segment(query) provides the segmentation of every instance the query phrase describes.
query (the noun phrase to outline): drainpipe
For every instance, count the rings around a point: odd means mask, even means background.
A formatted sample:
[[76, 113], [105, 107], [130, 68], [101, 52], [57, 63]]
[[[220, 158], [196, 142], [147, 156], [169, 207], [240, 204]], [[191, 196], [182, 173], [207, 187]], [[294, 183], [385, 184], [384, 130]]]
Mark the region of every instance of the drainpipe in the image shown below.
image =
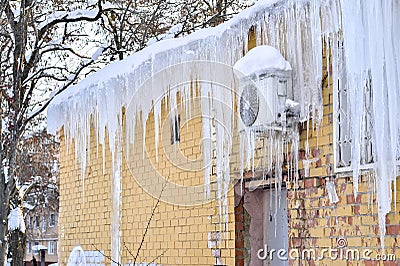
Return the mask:
[[46, 250], [40, 250], [41, 262], [41, 266], [45, 266], [45, 256]]

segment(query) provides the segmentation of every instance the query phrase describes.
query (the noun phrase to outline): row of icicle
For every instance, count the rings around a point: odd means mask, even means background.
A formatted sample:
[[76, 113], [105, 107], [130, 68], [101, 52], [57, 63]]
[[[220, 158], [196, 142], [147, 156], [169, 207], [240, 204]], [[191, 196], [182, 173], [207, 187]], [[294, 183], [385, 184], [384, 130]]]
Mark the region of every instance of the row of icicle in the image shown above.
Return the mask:
[[[251, 27], [256, 27], [256, 45], [266, 44], [276, 47], [290, 63], [293, 69], [293, 84], [296, 95], [294, 100], [300, 103], [302, 121], [312, 119], [317, 128], [321, 123], [323, 115], [322, 93], [323, 47], [331, 54], [330, 61], [333, 70], [327, 72], [333, 76], [334, 87], [348, 90], [352, 128], [352, 167], [356, 194], [360, 165], [360, 145], [362, 137], [364, 101], [362, 96], [366, 77], [371, 78], [373, 91], [373, 149], [379, 222], [382, 241], [385, 233], [385, 215], [391, 210], [391, 183], [396, 177], [399, 152], [399, 129], [400, 125], [399, 82], [400, 67], [399, 54], [396, 44], [400, 43], [400, 2], [392, 0], [377, 1], [315, 0], [288, 1], [260, 1], [253, 7], [243, 12], [229, 22], [212, 29], [203, 30], [182, 39], [164, 41], [153, 45], [123, 61], [113, 64], [85, 80], [56, 99], [49, 109], [49, 131], [55, 133], [63, 124], [67, 143], [75, 140], [75, 151], [84, 177], [90, 150], [90, 124], [94, 124], [96, 140], [101, 144], [105, 144], [107, 135], [113, 162], [114, 190], [112, 229], [119, 235], [112, 246], [113, 259], [118, 260], [121, 252], [120, 244], [121, 202], [121, 165], [122, 139], [126, 139], [128, 147], [134, 143], [136, 123], [141, 121], [144, 129], [149, 114], [153, 111], [155, 118], [155, 133], [157, 146], [161, 113], [159, 96], [169, 95], [169, 109], [174, 110], [176, 106], [176, 91], [170, 92], [170, 88], [182, 82], [205, 80], [209, 81], [207, 85], [199, 85], [200, 96], [210, 100], [202, 100], [201, 107], [204, 116], [219, 120], [222, 125], [215, 128], [216, 142], [203, 147], [204, 163], [212, 161], [216, 164], [220, 204], [221, 220], [227, 221], [227, 202], [226, 193], [230, 181], [229, 158], [232, 142], [234, 119], [235, 91], [221, 90], [212, 84], [222, 83], [229, 87], [235, 86], [228, 69], [248, 50], [248, 33]], [[191, 92], [188, 86], [180, 86], [182, 101], [190, 103]], [[210, 137], [211, 119], [203, 119], [203, 137]], [[210, 183], [211, 168], [205, 168], [205, 184]], [[125, 128], [122, 127], [122, 108], [125, 108]], [[203, 59], [203, 63], [185, 63]], [[212, 158], [212, 149], [216, 149], [216, 158]], [[220, 63], [229, 67], [218, 69]], [[104, 158], [106, 146], [102, 145]], [[210, 192], [206, 185], [206, 196]], [[143, 130], [143, 140], [147, 137]], [[192, 109], [189, 103], [186, 110]], [[125, 153], [127, 158], [132, 154]]]

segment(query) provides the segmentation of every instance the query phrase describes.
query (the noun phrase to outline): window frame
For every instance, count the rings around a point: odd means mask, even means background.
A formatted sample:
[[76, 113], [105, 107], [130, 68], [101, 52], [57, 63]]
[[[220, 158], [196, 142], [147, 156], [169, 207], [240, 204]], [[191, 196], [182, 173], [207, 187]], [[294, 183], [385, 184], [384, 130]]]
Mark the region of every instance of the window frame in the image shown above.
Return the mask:
[[31, 254], [32, 252], [32, 245], [31, 241], [27, 241], [27, 254]]
[[34, 223], [33, 227], [37, 229], [41, 228], [40, 227], [40, 217], [36, 215], [34, 219]]
[[[337, 84], [333, 84], [333, 149], [333, 167], [334, 173], [347, 173], [352, 171], [352, 162], [350, 161], [350, 164], [346, 166], [339, 166], [338, 160], [340, 156], [339, 145], [339, 137], [341, 128], [340, 127], [340, 119], [339, 115], [340, 111], [340, 99], [343, 98], [340, 94], [345, 88], [341, 85], [341, 81], [338, 79]], [[372, 170], [374, 166], [373, 148], [371, 145], [369, 153], [365, 156], [369, 157], [372, 162], [364, 163], [360, 162], [359, 169], [359, 170], [363, 172]], [[366, 118], [372, 119], [373, 113], [372, 115], [373, 110], [364, 101], [365, 107], [364, 105], [365, 126], [365, 130], [368, 131], [369, 123]], [[371, 100], [368, 104], [372, 105], [373, 100], [372, 97], [372, 82], [370, 79], [365, 81], [364, 90], [369, 87], [368, 93]], [[352, 138], [349, 138], [350, 146], [350, 160], [352, 156], [352, 148], [351, 144]], [[347, 134], [351, 136], [351, 128], [349, 125]], [[362, 149], [367, 149], [368, 143], [364, 143], [365, 147], [362, 147]], [[350, 113], [352, 111], [347, 107], [348, 109], [346, 113]], [[346, 98], [349, 97], [348, 92], [347, 92]], [[351, 116], [347, 119], [351, 121]], [[344, 49], [339, 47], [339, 50]], [[365, 90], [363, 95], [366, 95]], [[371, 141], [366, 138], [366, 141]], [[360, 161], [363, 159], [360, 157]]]
[[56, 220], [54, 212], [53, 214], [52, 212], [49, 216], [49, 227], [54, 227], [56, 224]]
[[170, 121], [171, 141], [171, 144], [179, 144], [181, 140], [180, 127], [181, 123], [181, 119], [180, 114], [175, 114], [172, 118], [172, 115]]
[[[38, 246], [39, 244], [38, 240], [37, 242], [36, 240], [34, 243], [34, 246]], [[39, 251], [38, 250], [34, 250], [33, 253], [34, 254], [39, 254]]]
[[[340, 130], [339, 123], [339, 114], [340, 110], [339, 103], [339, 90], [345, 88], [340, 84], [345, 82], [345, 77], [343, 74], [343, 69], [345, 69], [344, 60], [344, 52], [343, 41], [338, 41], [338, 47], [335, 48], [338, 50], [332, 49], [332, 54], [335, 50], [337, 54], [337, 59], [340, 65], [337, 72], [338, 76], [341, 76], [342, 80], [339, 80], [339, 77], [334, 77], [337, 81], [332, 83], [333, 97], [333, 108], [332, 112], [333, 118], [333, 164], [332, 169], [334, 173], [344, 176], [353, 171], [352, 162], [347, 166], [339, 166], [339, 146], [338, 142], [339, 138], [338, 134]], [[364, 101], [364, 122], [366, 126], [361, 131], [361, 136], [365, 138], [364, 142], [365, 146], [361, 148], [369, 153], [360, 158], [360, 163], [358, 167], [360, 174], [370, 173], [374, 171], [374, 167], [376, 160], [374, 157], [374, 149], [372, 141], [373, 135], [373, 130], [367, 130], [373, 128], [368, 126], [373, 124], [374, 115], [373, 104], [373, 81], [370, 71], [366, 76], [364, 83], [364, 90], [363, 97], [369, 92], [370, 102]], [[396, 154], [396, 160], [397, 170], [396, 175], [400, 175], [400, 154]], [[400, 140], [400, 131], [396, 139]], [[363, 130], [369, 134], [362, 134]], [[368, 161], [363, 164], [363, 159]], [[370, 117], [365, 114], [369, 113]], [[350, 154], [352, 151], [350, 146], [350, 148]], [[334, 40], [331, 44], [336, 42]], [[333, 60], [329, 61], [333, 63]], [[372, 145], [369, 147], [366, 145]]]
[[[49, 241], [48, 244], [48, 254], [50, 255], [54, 255], [55, 253], [55, 241]], [[52, 249], [51, 247], [52, 245]]]
[[45, 214], [42, 219], [42, 230], [45, 231], [47, 230], [47, 220]]

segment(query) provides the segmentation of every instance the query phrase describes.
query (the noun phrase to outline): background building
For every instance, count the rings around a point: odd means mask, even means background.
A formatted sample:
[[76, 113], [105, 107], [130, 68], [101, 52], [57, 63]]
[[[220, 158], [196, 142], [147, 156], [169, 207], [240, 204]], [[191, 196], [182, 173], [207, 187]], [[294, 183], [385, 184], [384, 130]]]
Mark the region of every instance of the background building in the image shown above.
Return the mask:
[[35, 214], [34, 212], [30, 212], [30, 213], [27, 217], [27, 242], [26, 246], [27, 248], [25, 258], [26, 265], [32, 265], [31, 262], [34, 256], [39, 264], [41, 260], [40, 252], [36, 249], [46, 248], [45, 255], [46, 261], [45, 259], [46, 265], [57, 263], [58, 259], [58, 213], [50, 213], [46, 215]]
[[19, 164], [17, 170], [23, 184], [21, 187], [24, 192], [24, 207], [26, 231], [26, 249], [24, 261], [29, 265], [34, 255], [38, 263], [41, 259], [37, 249], [38, 246], [47, 248], [46, 253], [46, 265], [58, 262], [58, 247], [59, 191], [59, 145], [54, 136], [48, 134], [44, 131], [36, 133], [33, 133], [24, 138], [21, 142], [20, 152], [18, 155]]

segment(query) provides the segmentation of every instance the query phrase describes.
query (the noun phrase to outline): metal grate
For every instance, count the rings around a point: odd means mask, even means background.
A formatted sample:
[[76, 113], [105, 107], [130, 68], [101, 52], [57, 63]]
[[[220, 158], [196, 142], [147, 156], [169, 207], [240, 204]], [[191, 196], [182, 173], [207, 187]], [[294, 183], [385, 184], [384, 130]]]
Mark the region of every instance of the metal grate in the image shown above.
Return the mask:
[[364, 87], [363, 99], [352, 99], [348, 90], [348, 89], [339, 82], [334, 91], [336, 103], [335, 104], [334, 114], [335, 146], [335, 155], [336, 169], [339, 171], [349, 170], [351, 166], [352, 150], [352, 127], [350, 103], [354, 101], [363, 101], [363, 115], [361, 123], [362, 130], [361, 131], [361, 148], [360, 165], [364, 168], [369, 168], [374, 161], [373, 157], [372, 142], [372, 135], [373, 121], [372, 117], [373, 113], [372, 105], [373, 97], [371, 85], [371, 75], [368, 73]]

